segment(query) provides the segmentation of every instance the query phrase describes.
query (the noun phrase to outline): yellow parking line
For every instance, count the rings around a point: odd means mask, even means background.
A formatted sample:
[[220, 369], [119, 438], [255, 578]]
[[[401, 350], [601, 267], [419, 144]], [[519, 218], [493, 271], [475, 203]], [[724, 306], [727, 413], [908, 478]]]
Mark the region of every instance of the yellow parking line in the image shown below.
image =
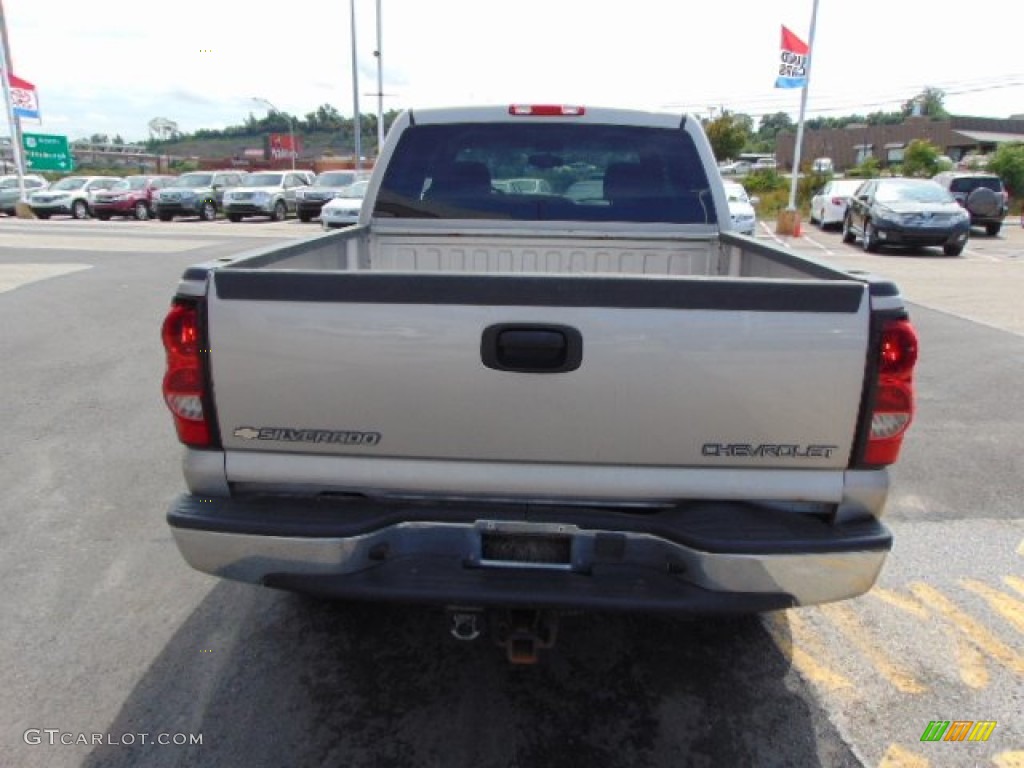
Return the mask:
[[820, 608], [843, 634], [845, 639], [856, 647], [890, 683], [903, 693], [919, 694], [927, 690], [914, 676], [889, 659], [881, 649], [882, 644], [871, 638], [868, 630], [850, 609], [842, 605], [830, 604]]
[[916, 582], [909, 585], [911, 592], [920, 600], [946, 617], [953, 625], [979, 648], [1017, 675], [1024, 676], [1024, 657], [1000, 640], [989, 630], [976, 620], [957, 608], [952, 601], [936, 589], [924, 583]]
[[1013, 576], [1006, 576], [1003, 580], [1010, 587], [1023, 595], [1024, 595], [1024, 578]]
[[[809, 629], [803, 620], [793, 612], [788, 612], [785, 616], [781, 613], [776, 613], [766, 616], [766, 627], [783, 656], [793, 665], [804, 678], [831, 690], [849, 689], [853, 687], [849, 679], [816, 660], [811, 651], [823, 656], [824, 648], [820, 642]], [[785, 626], [788, 618], [789, 634]]]
[[930, 764], [927, 758], [918, 755], [911, 752], [898, 744], [891, 744], [886, 751], [878, 765], [878, 768], [929, 768]]
[[967, 685], [976, 689], [984, 689], [989, 683], [990, 678], [984, 655], [962, 636], [958, 635], [954, 638], [956, 660], [961, 680]]
[[911, 614], [920, 619], [925, 620], [929, 619], [930, 615], [926, 607], [914, 600], [903, 596], [893, 591], [878, 587], [874, 587], [868, 594], [877, 598], [892, 606], [900, 609]]
[[1023, 538], [1017, 548], [1017, 554], [1024, 556], [1024, 540]]
[[992, 609], [1016, 627], [1019, 632], [1024, 633], [1024, 604], [1010, 596], [995, 589], [981, 582], [971, 579], [962, 579], [961, 584], [967, 589], [982, 597]]

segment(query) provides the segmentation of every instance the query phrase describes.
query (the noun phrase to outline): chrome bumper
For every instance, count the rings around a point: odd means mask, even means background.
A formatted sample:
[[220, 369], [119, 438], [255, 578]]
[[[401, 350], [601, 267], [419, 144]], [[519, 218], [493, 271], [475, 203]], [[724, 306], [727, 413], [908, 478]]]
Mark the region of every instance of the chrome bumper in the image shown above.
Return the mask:
[[[831, 602], [861, 595], [873, 586], [891, 546], [889, 531], [875, 520], [857, 522], [855, 535], [845, 534], [832, 542], [820, 535], [807, 539], [804, 552], [784, 520], [780, 529], [791, 538], [753, 541], [749, 530], [735, 530], [735, 543], [724, 540], [718, 528], [703, 547], [670, 538], [673, 534], [569, 523], [491, 518], [484, 504], [479, 520], [419, 520], [392, 522], [362, 533], [329, 535], [334, 512], [309, 518], [290, 535], [275, 533], [286, 514], [265, 525], [254, 524], [251, 515], [243, 527], [258, 529], [244, 532], [211, 520], [210, 507], [230, 500], [199, 501], [187, 496], [169, 517], [176, 544], [187, 562], [198, 570], [228, 579], [342, 596], [374, 590], [422, 599], [466, 601], [479, 592], [479, 603], [501, 603], [514, 581], [531, 587], [540, 603], [603, 607], [602, 593], [609, 592], [608, 607], [623, 608], [623, 588], [635, 596], [637, 609], [656, 604], [659, 610], [670, 610], [675, 602], [681, 612], [689, 612], [687, 603], [698, 590], [701, 608], [741, 596], [779, 598], [756, 610]], [[484, 541], [492, 537], [545, 538], [564, 541], [566, 554], [563, 560], [497, 559], [487, 553]], [[655, 515], [630, 515], [606, 511], [591, 511], [592, 519], [627, 519], [634, 528], [649, 521], [662, 528]], [[681, 536], [708, 534], [707, 517], [692, 531]], [[572, 508], [560, 510], [563, 518], [572, 519]], [[195, 518], [196, 508], [204, 508], [202, 521]], [[464, 589], [463, 579], [474, 584], [472, 591]]]

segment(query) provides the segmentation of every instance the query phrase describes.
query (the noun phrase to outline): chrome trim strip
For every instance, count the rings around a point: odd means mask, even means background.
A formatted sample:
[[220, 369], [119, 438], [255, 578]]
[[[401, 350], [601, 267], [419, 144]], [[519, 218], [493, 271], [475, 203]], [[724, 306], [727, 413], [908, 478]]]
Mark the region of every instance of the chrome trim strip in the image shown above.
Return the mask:
[[844, 499], [844, 471], [840, 469], [814, 469], [627, 466], [391, 458], [382, 456], [337, 456], [227, 449], [226, 468], [230, 484], [250, 483], [271, 488], [310, 486], [322, 491], [355, 492], [372, 496], [411, 495], [564, 499], [607, 502], [694, 499], [822, 502], [836, 504]]

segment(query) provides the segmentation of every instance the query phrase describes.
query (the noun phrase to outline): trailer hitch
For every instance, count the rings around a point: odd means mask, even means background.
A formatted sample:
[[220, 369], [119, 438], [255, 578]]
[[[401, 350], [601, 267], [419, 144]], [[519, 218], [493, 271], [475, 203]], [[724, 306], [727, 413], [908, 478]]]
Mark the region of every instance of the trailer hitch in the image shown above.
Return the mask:
[[496, 643], [505, 648], [509, 662], [513, 664], [528, 665], [537, 663], [540, 650], [552, 648], [557, 640], [558, 615], [555, 611], [535, 609], [503, 609], [495, 611], [491, 614], [491, 629]]

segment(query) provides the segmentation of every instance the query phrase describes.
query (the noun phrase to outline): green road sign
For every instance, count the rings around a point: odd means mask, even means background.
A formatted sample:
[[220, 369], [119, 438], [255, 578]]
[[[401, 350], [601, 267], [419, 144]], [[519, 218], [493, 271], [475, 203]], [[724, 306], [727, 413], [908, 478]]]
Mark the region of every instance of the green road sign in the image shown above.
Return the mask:
[[63, 171], [68, 172], [74, 170], [74, 160], [69, 148], [67, 136], [23, 133], [22, 139], [27, 169], [33, 171]]

